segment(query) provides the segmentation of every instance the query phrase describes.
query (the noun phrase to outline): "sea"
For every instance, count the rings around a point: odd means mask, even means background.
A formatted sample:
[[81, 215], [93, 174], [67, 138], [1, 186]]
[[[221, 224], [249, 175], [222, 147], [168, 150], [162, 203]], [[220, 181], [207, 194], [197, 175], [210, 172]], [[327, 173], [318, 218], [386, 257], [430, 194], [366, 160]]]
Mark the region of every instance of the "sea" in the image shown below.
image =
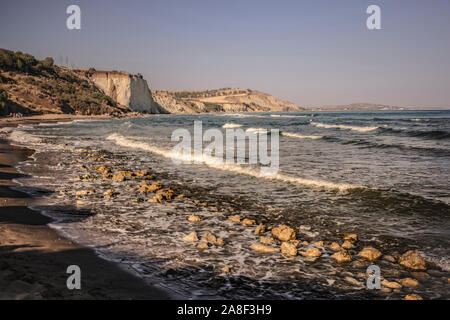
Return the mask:
[[[37, 150], [32, 157], [17, 167], [25, 176], [17, 180], [19, 189], [37, 197], [33, 209], [53, 218], [51, 226], [63, 235], [95, 250], [101, 257], [116, 262], [151, 284], [168, 290], [178, 297], [193, 299], [399, 299], [411, 292], [432, 299], [450, 298], [448, 279], [450, 275], [450, 111], [366, 111], [318, 112], [307, 111], [295, 113], [219, 113], [188, 115], [152, 115], [147, 117], [127, 119], [85, 120], [20, 126], [9, 131], [11, 143]], [[279, 170], [271, 175], [261, 174], [262, 163], [248, 163], [248, 155], [233, 163], [226, 163], [213, 155], [201, 161], [173, 151], [179, 142], [171, 138], [176, 129], [185, 129], [194, 136], [194, 122], [202, 122], [202, 130], [215, 129], [226, 134], [226, 130], [241, 130], [267, 136], [269, 142], [275, 128], [279, 133]], [[259, 235], [254, 234], [255, 227], [229, 221], [231, 215], [252, 219], [270, 228], [284, 224], [294, 229], [300, 242], [299, 251], [316, 246], [323, 253], [319, 258], [255, 252], [249, 246], [258, 242]], [[162, 184], [175, 190], [175, 200], [162, 203], [148, 202], [151, 196], [138, 193], [139, 178], [130, 178], [122, 182], [101, 179], [94, 167], [102, 165], [128, 170], [147, 170]], [[419, 279], [420, 287], [395, 290], [367, 290], [365, 269], [372, 264], [380, 266], [382, 278], [391, 281], [412, 277]], [[359, 236], [355, 248], [348, 250], [353, 258], [351, 263], [338, 264], [330, 257], [334, 253], [328, 246], [332, 241], [342, 244], [343, 234], [355, 233]], [[427, 260], [427, 274], [415, 274], [396, 263], [396, 259], [407, 250], [416, 250]], [[207, 231], [224, 239], [225, 245], [198, 249], [197, 244], [183, 241], [183, 237], [194, 231], [200, 236]], [[377, 248], [385, 256], [373, 262], [364, 261], [356, 256], [365, 245]], [[78, 177], [90, 172], [99, 178], [82, 182]], [[119, 193], [110, 200], [102, 194], [110, 188]], [[201, 222], [188, 222], [187, 217], [194, 214], [202, 218]], [[94, 189], [91, 195], [79, 196], [77, 191]], [[324, 247], [316, 245], [316, 241], [325, 241]], [[101, 157], [100, 161], [92, 162], [90, 158]], [[351, 283], [348, 278], [356, 279], [359, 284]]]

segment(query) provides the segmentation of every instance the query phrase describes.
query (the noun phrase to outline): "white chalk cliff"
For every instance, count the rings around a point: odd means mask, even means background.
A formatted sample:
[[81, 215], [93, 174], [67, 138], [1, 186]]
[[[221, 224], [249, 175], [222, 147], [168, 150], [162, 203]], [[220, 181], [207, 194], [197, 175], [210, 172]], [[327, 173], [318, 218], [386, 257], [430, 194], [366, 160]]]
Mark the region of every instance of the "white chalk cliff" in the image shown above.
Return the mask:
[[93, 81], [94, 85], [117, 102], [128, 107], [134, 111], [153, 113], [164, 113], [164, 110], [154, 101], [146, 80], [140, 75], [133, 75], [125, 72], [109, 71], [95, 71], [90, 74], [90, 79]]

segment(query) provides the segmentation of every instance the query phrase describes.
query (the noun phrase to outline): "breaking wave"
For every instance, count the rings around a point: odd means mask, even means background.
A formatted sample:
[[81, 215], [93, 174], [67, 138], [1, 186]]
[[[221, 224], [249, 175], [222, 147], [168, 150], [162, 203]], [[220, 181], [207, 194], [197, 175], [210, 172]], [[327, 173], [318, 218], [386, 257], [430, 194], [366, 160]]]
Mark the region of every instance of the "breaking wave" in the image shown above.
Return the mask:
[[222, 128], [227, 129], [239, 128], [243, 126], [240, 124], [231, 123], [227, 123], [223, 125]]
[[303, 135], [295, 133], [286, 132], [282, 131], [281, 134], [283, 136], [300, 139], [311, 139], [315, 140], [318, 139], [322, 139], [323, 137], [323, 136], [305, 135]]
[[123, 147], [135, 148], [150, 152], [158, 155], [167, 158], [180, 162], [191, 163], [189, 162], [202, 163], [214, 169], [242, 174], [256, 178], [279, 181], [305, 186], [313, 188], [325, 189], [342, 191], [346, 191], [354, 189], [365, 189], [366, 187], [343, 183], [338, 183], [317, 179], [308, 179], [286, 175], [282, 173], [270, 174], [265, 174], [258, 168], [248, 167], [244, 167], [237, 164], [233, 164], [227, 163], [222, 159], [216, 157], [212, 157], [204, 154], [198, 156], [191, 154], [180, 153], [163, 149], [145, 142], [137, 141], [131, 137], [126, 137], [120, 134], [115, 133], [108, 136], [106, 139], [112, 141], [116, 144]]
[[378, 126], [366, 127], [353, 126], [343, 125], [336, 125], [320, 123], [311, 121], [310, 124], [317, 127], [330, 129], [328, 128], [334, 128], [344, 130], [350, 130], [360, 132], [367, 132], [376, 130], [379, 128]]

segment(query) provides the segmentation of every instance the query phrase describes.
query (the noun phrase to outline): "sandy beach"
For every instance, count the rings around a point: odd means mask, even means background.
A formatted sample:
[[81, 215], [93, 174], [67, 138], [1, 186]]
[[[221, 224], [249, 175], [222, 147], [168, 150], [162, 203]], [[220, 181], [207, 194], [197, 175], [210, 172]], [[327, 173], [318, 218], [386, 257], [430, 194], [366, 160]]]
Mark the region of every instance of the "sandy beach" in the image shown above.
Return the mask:
[[[35, 200], [23, 192], [13, 190], [9, 187], [15, 186], [13, 179], [22, 177], [14, 167], [17, 163], [26, 159], [33, 154], [32, 150], [12, 146], [5, 140], [1, 138], [0, 143], [0, 299], [170, 299], [169, 295], [160, 289], [148, 285], [141, 280], [113, 263], [99, 258], [93, 250], [80, 246], [61, 236], [54, 230], [46, 225], [52, 220], [28, 208]], [[45, 121], [59, 121], [70, 120], [75, 117], [61, 116], [37, 116], [20, 119], [0, 119], [0, 126], [9, 126], [19, 123], [33, 123]], [[69, 265], [78, 265], [82, 271], [82, 290], [69, 290], [66, 285], [68, 275], [66, 271]]]

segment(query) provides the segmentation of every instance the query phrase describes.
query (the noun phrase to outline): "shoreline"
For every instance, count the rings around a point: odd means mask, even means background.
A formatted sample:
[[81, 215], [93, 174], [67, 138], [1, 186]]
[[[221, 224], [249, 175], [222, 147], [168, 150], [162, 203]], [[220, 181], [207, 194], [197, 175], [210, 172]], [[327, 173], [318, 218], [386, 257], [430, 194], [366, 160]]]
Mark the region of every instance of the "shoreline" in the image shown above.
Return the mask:
[[[0, 276], [0, 300], [8, 299], [153, 299], [160, 300], [174, 298], [164, 290], [148, 284], [142, 279], [123, 268], [118, 264], [101, 258], [94, 250], [78, 244], [60, 235], [53, 229], [47, 225], [52, 219], [28, 208], [33, 203], [34, 198], [22, 192], [9, 188], [18, 185], [12, 180], [23, 176], [14, 168], [18, 163], [27, 159], [33, 154], [33, 150], [12, 145], [5, 138], [0, 136]], [[91, 118], [86, 116], [76, 117], [42, 117], [11, 119], [7, 122], [6, 126], [12, 126], [19, 124], [62, 121]], [[67, 278], [71, 275], [66, 272], [68, 265], [78, 265], [81, 270], [81, 290], [69, 290], [66, 285]], [[1, 119], [0, 125], [5, 126]]]

